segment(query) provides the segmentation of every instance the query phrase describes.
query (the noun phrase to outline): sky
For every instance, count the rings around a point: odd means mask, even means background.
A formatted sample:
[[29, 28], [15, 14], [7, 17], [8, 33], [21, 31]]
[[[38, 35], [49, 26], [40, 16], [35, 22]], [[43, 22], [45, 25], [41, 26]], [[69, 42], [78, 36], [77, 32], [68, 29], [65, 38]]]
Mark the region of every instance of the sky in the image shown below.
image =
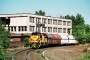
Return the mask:
[[46, 16], [50, 16], [48, 15], [55, 17], [59, 17], [60, 15], [64, 16], [67, 15], [67, 14], [76, 16], [77, 12], [78, 13], [82, 15], [83, 18], [84, 16], [85, 24], [90, 24], [89, 19], [90, 21], [90, 0], [0, 0], [0, 14], [8, 14], [23, 13], [30, 13], [35, 14], [35, 11], [39, 11], [40, 10], [45, 11], [46, 15]]

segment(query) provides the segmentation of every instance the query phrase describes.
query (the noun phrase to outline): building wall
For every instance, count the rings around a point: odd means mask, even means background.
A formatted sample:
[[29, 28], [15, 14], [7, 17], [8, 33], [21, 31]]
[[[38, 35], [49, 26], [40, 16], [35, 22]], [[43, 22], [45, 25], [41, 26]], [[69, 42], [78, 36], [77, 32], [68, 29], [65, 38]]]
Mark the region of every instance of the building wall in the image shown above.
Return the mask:
[[[27, 25], [28, 23], [28, 19], [27, 21], [28, 17], [12, 17], [14, 18], [10, 18], [10, 31], [14, 33], [27, 33], [27, 31], [25, 31], [25, 27], [29, 26]], [[23, 31], [22, 29], [23, 27]], [[19, 30], [20, 28], [20, 32]]]
[[[58, 34], [56, 33], [63, 35], [68, 35], [68, 31], [67, 33], [68, 29], [70, 29], [70, 34], [72, 34], [72, 20], [67, 19], [63, 19], [55, 17], [40, 16], [39, 15], [29, 14], [6, 14], [4, 15], [0, 15], [0, 17], [10, 17], [10, 32], [15, 33], [31, 33], [35, 31], [39, 31], [38, 30], [43, 33], [47, 33]], [[36, 28], [36, 23], [43, 24], [45, 24], [45, 29], [44, 27], [40, 27], [40, 30], [37, 26]], [[43, 31], [46, 29], [46, 32]]]

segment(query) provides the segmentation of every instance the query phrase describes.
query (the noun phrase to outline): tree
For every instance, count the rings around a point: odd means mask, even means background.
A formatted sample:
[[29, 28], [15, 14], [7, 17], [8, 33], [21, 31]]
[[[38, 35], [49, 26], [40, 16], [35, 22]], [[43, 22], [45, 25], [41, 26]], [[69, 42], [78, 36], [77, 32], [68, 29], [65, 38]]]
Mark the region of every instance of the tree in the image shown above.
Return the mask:
[[75, 39], [79, 41], [79, 43], [83, 43], [90, 42], [90, 36], [89, 38], [90, 34], [90, 25], [85, 25], [84, 22], [85, 24], [84, 17], [81, 16], [81, 14], [77, 14], [76, 16], [71, 15], [70, 17], [70, 15], [66, 15], [65, 18], [67, 19], [71, 19], [72, 21], [72, 34], [77, 38]]
[[36, 10], [35, 14], [38, 14], [39, 16], [39, 14]]
[[60, 18], [64, 18], [64, 16], [60, 15]]
[[65, 18], [70, 19], [71, 19], [70, 15], [66, 15]]
[[76, 19], [77, 23], [76, 21], [77, 25], [84, 25], [85, 21], [84, 22], [84, 17], [81, 16], [81, 14], [77, 14], [76, 17]]
[[29, 40], [28, 42], [29, 38], [30, 37], [26, 37], [24, 40], [25, 42], [25, 46], [29, 46]]
[[0, 60], [5, 60], [5, 49], [9, 47], [10, 39], [8, 38], [9, 34], [9, 32], [5, 30], [5, 29], [2, 24], [2, 20], [0, 18]]
[[10, 23], [10, 17], [6, 18], [7, 17], [1, 17], [1, 19], [4, 26], [5, 24], [5, 28], [7, 24], [8, 26], [8, 32], [10, 29], [10, 25], [9, 27]]
[[41, 10], [37, 11], [36, 10], [35, 14], [43, 16], [45, 16], [45, 12]]

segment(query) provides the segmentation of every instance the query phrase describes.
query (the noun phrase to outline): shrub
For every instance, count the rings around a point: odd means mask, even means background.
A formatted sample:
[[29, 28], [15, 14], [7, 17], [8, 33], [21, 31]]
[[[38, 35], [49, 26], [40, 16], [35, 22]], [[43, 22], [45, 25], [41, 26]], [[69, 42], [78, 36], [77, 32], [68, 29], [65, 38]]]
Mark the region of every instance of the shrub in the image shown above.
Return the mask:
[[0, 47], [0, 60], [5, 60], [5, 51], [3, 47], [1, 45]]
[[7, 30], [2, 26], [5, 24], [2, 24], [2, 20], [0, 18], [0, 60], [5, 60], [5, 49], [9, 47], [10, 41], [9, 37], [8, 39], [9, 33], [9, 31], [5, 31]]
[[25, 41], [25, 46], [29, 46], [29, 37], [27, 37], [23, 40]]
[[86, 47], [83, 51], [83, 52], [87, 52], [87, 51]]
[[45, 58], [46, 57], [42, 54], [41, 53], [41, 57]]
[[87, 53], [84, 55], [85, 56], [80, 59], [82, 60], [90, 60], [90, 53]]

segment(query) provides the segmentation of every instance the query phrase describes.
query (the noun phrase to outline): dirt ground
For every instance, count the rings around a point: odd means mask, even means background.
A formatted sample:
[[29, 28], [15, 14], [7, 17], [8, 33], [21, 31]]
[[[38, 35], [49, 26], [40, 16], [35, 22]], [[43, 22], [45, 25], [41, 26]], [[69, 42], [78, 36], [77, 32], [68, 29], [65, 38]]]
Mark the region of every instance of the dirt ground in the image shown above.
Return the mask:
[[[46, 60], [45, 57], [49, 58], [47, 59], [50, 60], [80, 60], [86, 53], [87, 52], [82, 52], [89, 47], [90, 47], [90, 43], [88, 44], [81, 45], [83, 44], [79, 45], [73, 45], [65, 46], [61, 46], [49, 47], [43, 48], [36, 50], [35, 51], [30, 53], [29, 56], [31, 60]], [[41, 54], [46, 50], [48, 50], [43, 54], [45, 55]]]
[[[90, 44], [85, 44], [83, 45], [75, 45], [63, 46], [59, 46], [47, 48], [41, 49], [39, 50], [42, 52], [38, 53], [32, 52], [32, 55], [31, 53], [32, 56], [30, 56], [32, 60], [46, 60], [45, 57], [49, 58], [47, 59], [50, 60], [80, 60], [86, 53], [87, 52], [82, 52], [89, 47], [90, 47]], [[42, 53], [44, 51], [47, 50], [44, 55], [43, 57]]]

